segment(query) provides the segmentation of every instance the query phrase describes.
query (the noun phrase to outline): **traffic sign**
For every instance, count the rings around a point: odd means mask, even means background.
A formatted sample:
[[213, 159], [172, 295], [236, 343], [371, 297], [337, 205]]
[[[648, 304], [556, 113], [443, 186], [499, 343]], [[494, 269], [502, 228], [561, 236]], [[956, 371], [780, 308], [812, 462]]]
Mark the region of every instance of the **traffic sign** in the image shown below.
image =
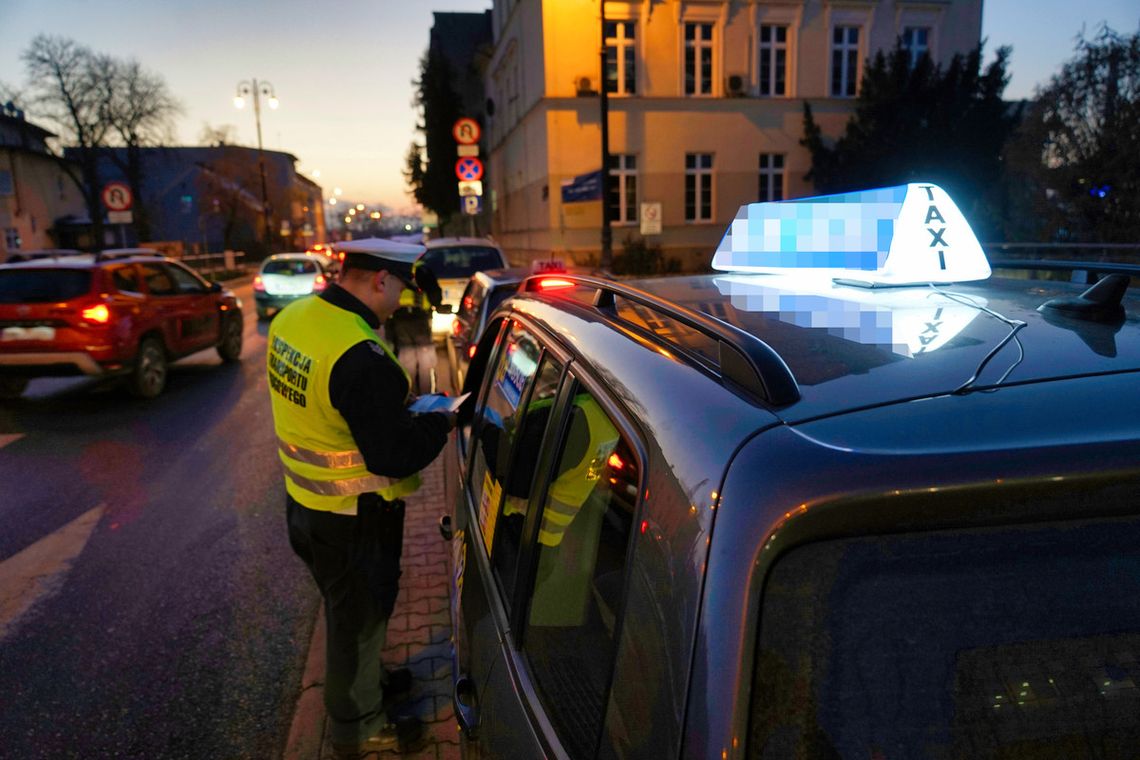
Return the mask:
[[480, 159], [473, 157], [462, 157], [457, 160], [456, 167], [456, 174], [459, 180], [464, 181], [469, 181], [480, 180], [483, 174], [483, 165]]
[[453, 127], [452, 133], [457, 143], [465, 145], [469, 145], [477, 143], [481, 135], [481, 130], [479, 124], [474, 119], [467, 117], [462, 117], [456, 121]]
[[640, 205], [640, 233], [643, 235], [658, 235], [662, 233], [662, 204], [659, 202], [642, 202]]
[[126, 183], [117, 181], [106, 184], [101, 193], [101, 198], [104, 204], [109, 211], [126, 211], [131, 209], [133, 201], [131, 190]]
[[460, 196], [480, 196], [483, 194], [482, 181], [478, 180], [473, 181], [462, 181], [458, 182], [458, 192]]
[[476, 215], [480, 213], [482, 205], [481, 200], [481, 196], [473, 195], [468, 195], [461, 198], [463, 213], [467, 215]]
[[457, 146], [457, 152], [458, 156], [479, 156], [479, 145], [469, 145], [461, 144]]

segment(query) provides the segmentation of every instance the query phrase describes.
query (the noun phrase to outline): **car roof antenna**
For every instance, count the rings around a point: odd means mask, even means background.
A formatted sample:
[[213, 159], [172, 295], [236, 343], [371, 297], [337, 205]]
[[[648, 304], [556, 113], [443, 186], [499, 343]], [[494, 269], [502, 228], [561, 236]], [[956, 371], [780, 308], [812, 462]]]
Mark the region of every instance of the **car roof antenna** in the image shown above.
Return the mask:
[[1124, 320], [1125, 312], [1122, 301], [1130, 282], [1130, 277], [1122, 274], [1110, 274], [1076, 297], [1062, 297], [1049, 300], [1037, 308], [1039, 312], [1055, 314], [1073, 319], [1106, 323], [1118, 323]]

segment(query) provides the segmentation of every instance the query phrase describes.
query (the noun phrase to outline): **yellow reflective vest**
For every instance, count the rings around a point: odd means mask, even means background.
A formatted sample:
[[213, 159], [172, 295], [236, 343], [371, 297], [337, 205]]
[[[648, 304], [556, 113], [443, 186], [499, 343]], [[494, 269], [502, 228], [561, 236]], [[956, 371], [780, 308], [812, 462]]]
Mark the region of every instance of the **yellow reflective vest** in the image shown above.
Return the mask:
[[359, 494], [374, 492], [389, 501], [416, 491], [421, 483], [418, 474], [397, 480], [369, 472], [344, 419], [329, 399], [329, 380], [334, 363], [349, 349], [363, 341], [376, 342], [398, 367], [398, 361], [376, 333], [360, 316], [314, 296], [294, 303], [277, 314], [268, 331], [267, 374], [280, 458], [284, 467], [287, 492], [301, 505], [319, 511], [354, 513]]

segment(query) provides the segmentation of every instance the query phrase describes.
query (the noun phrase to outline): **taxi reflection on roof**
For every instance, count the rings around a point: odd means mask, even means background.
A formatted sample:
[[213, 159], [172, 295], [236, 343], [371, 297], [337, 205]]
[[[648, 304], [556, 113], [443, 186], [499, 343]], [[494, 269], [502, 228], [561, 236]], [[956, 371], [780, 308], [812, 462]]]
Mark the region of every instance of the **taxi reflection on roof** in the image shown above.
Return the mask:
[[941, 349], [987, 306], [983, 297], [954, 293], [943, 285], [985, 279], [991, 275], [991, 268], [969, 224], [946, 192], [932, 183], [912, 183], [907, 185], [787, 201], [747, 204], [741, 208], [718, 247], [712, 263], [713, 269], [734, 273], [714, 278], [715, 284], [738, 310], [763, 313], [795, 326], [825, 330], [828, 334], [862, 344], [880, 346], [910, 358]]

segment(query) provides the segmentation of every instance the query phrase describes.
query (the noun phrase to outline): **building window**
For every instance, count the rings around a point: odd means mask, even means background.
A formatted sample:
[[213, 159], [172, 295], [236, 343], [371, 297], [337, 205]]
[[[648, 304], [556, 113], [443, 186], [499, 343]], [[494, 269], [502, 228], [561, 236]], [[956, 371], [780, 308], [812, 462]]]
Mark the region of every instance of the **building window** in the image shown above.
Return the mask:
[[784, 199], [784, 154], [762, 153], [759, 157], [759, 185], [758, 200], [762, 202], [771, 201], [779, 201]]
[[912, 69], [916, 66], [921, 56], [929, 54], [929, 43], [930, 29], [926, 27], [905, 27], [901, 39], [902, 48], [907, 51], [909, 56], [909, 64]]
[[606, 23], [606, 61], [605, 86], [608, 93], [631, 95], [636, 93], [635, 37], [635, 23], [630, 21], [619, 21]]
[[611, 218], [614, 223], [621, 224], [631, 224], [637, 222], [637, 187], [636, 156], [619, 154], [610, 156], [610, 165], [609, 172], [610, 178], [608, 202], [611, 208]]
[[831, 96], [836, 97], [854, 97], [856, 93], [859, 57], [859, 26], [836, 26], [833, 31], [831, 74]]
[[764, 96], [784, 96], [786, 92], [787, 46], [787, 26], [761, 25], [760, 30], [760, 94]]
[[711, 95], [713, 78], [713, 24], [706, 22], [685, 24], [684, 81], [685, 95]]
[[5, 244], [8, 251], [20, 250], [22, 241], [18, 229], [14, 227], [5, 228]]
[[691, 222], [712, 221], [712, 177], [713, 155], [709, 153], [691, 153], [686, 155], [685, 192], [685, 220]]
[[11, 172], [7, 170], [0, 170], [0, 196], [9, 196], [14, 194], [14, 187], [13, 176]]

